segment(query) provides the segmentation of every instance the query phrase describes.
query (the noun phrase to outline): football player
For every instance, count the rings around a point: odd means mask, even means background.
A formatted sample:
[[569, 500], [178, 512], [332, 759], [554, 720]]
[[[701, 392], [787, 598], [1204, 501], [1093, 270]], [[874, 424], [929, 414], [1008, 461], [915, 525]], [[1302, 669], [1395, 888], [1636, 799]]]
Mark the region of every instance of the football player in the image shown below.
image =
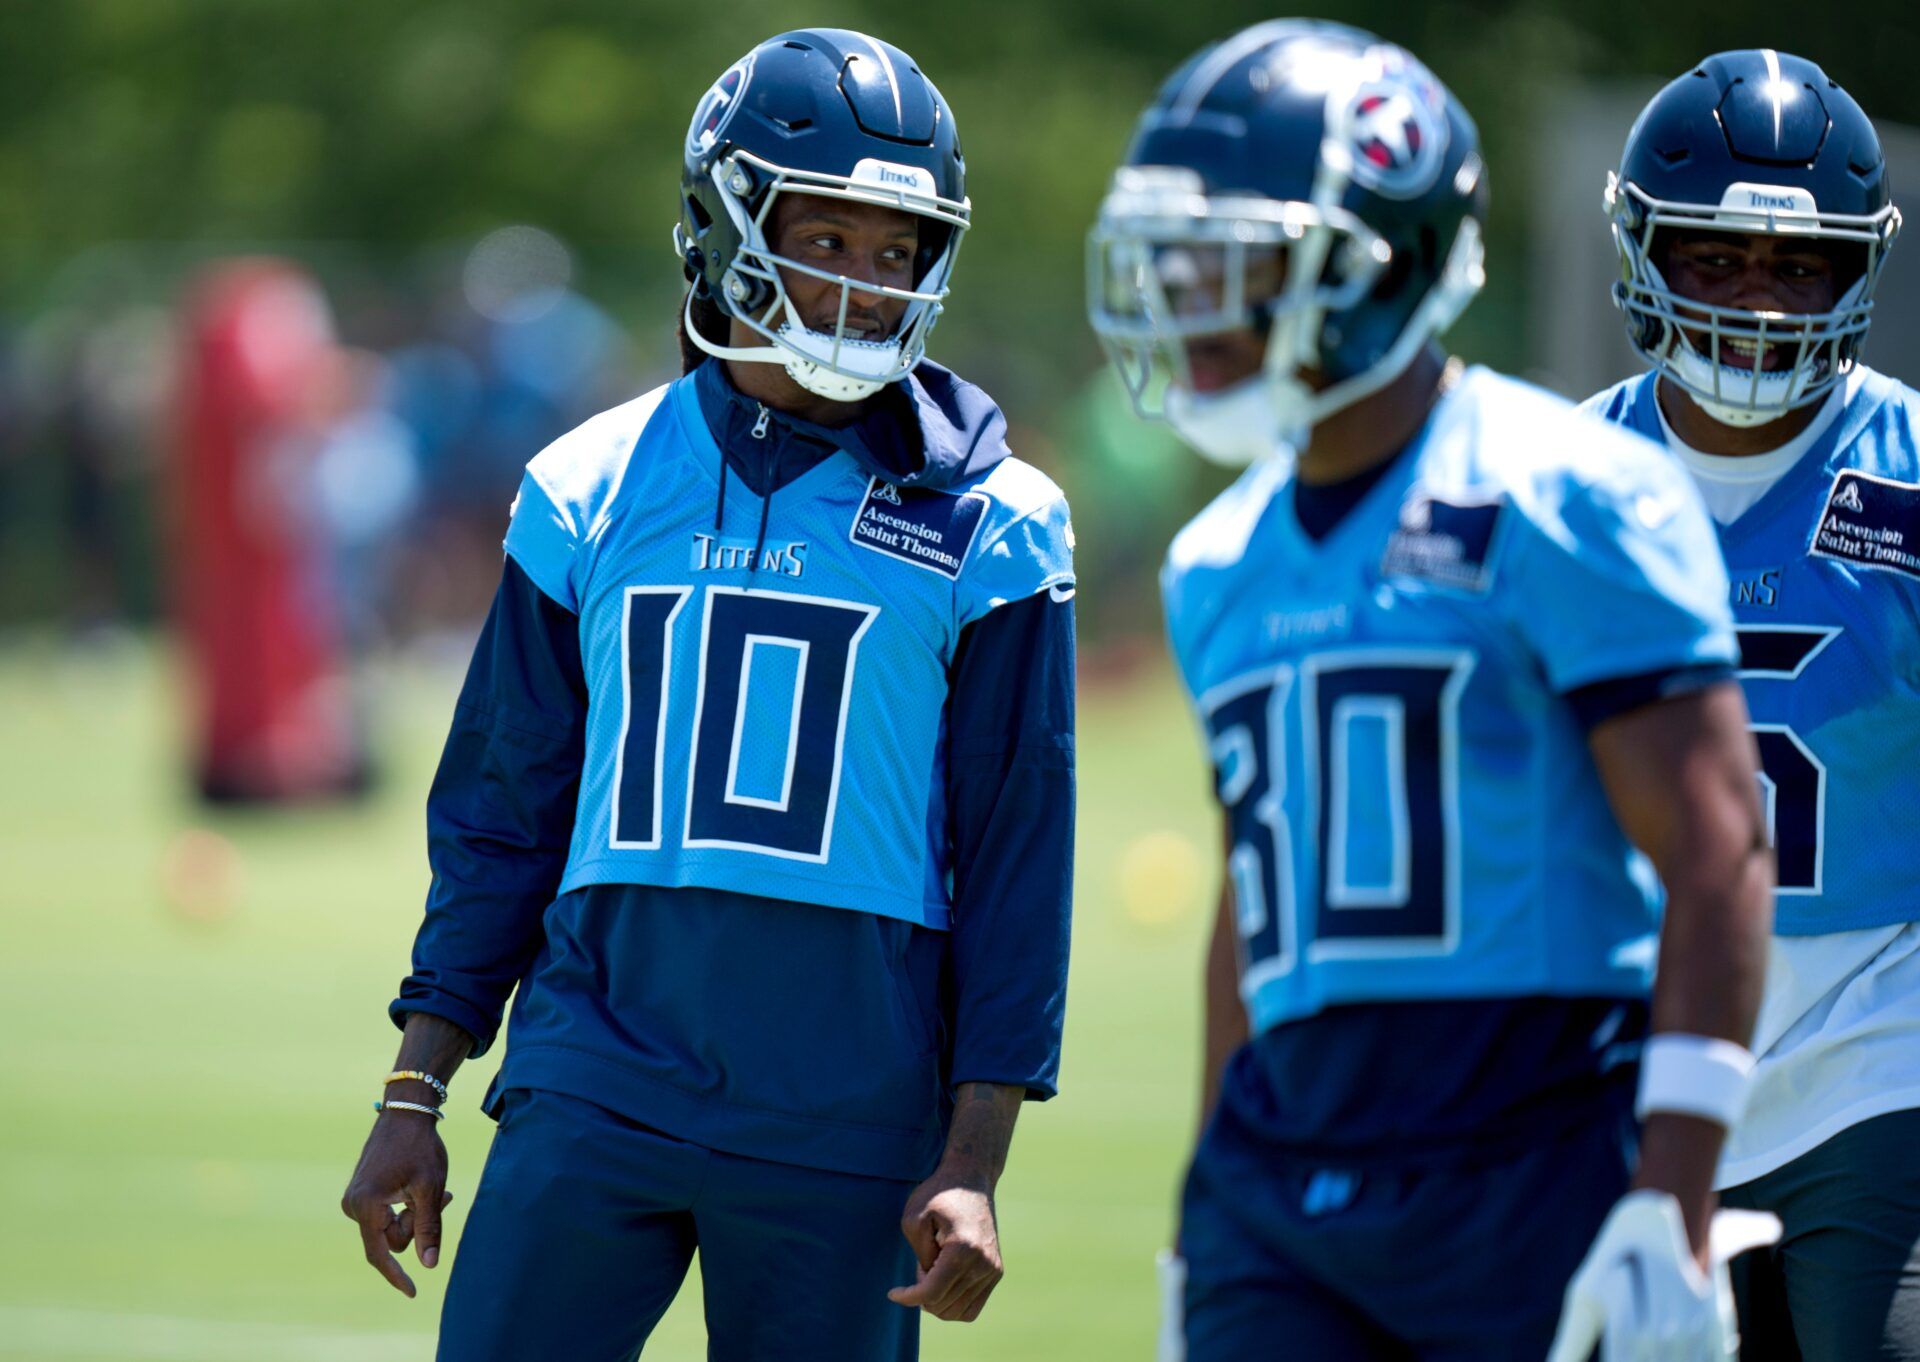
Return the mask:
[[1613, 295], [1647, 372], [1592, 398], [1590, 408], [1665, 445], [1705, 495], [1725, 555], [1779, 881], [1768, 987], [1754, 1037], [1758, 1059], [1747, 1117], [1730, 1135], [1717, 1178], [1723, 1204], [1772, 1210], [1785, 1222], [1780, 1245], [1735, 1267], [1747, 1359], [1920, 1359], [1920, 920], [1920, 696], [1920, 402], [1913, 391], [1860, 362], [1878, 281], [1899, 226], [1875, 129], [1853, 99], [1811, 61], [1768, 49], [1716, 54], [1664, 87], [1635, 122], [1605, 197], [1622, 273]]
[[700, 102], [686, 138], [676, 245], [691, 287], [683, 314], [684, 377], [590, 420], [531, 460], [507, 529], [505, 576], [470, 668], [428, 807], [432, 884], [409, 975], [391, 1009], [405, 1032], [385, 1102], [344, 1201], [376, 1269], [411, 1295], [396, 1254], [411, 1240], [427, 1267], [437, 1260], [447, 1157], [434, 1127], [456, 1066], [489, 1047], [513, 994], [507, 1053], [485, 1108], [500, 1122], [445, 1299], [440, 1355], [466, 1359], [633, 1358], [701, 1253], [710, 1358], [912, 1358], [920, 1313], [972, 1320], [1002, 1275], [992, 1200], [1021, 1101], [1054, 1092], [1064, 1001], [1073, 811], [1073, 580], [1067, 505], [1048, 478], [1008, 454], [1004, 417], [985, 393], [923, 358], [970, 215], [952, 110], [904, 51], [852, 31], [817, 29], [779, 34], [728, 68]]
[[[1561, 1356], [1583, 1357], [1604, 1323], [1612, 1356], [1704, 1358], [1726, 1343], [1730, 1310], [1708, 1252], [1712, 1169], [1751, 1065], [1745, 1046], [1760, 992], [1771, 883], [1720, 559], [1701, 503], [1662, 452], [1517, 381], [1447, 359], [1435, 341], [1481, 286], [1485, 169], [1467, 112], [1409, 52], [1342, 25], [1280, 20], [1207, 48], [1174, 73], [1143, 117], [1090, 240], [1093, 319], [1143, 408], [1163, 415], [1205, 455], [1253, 466], [1175, 539], [1162, 577], [1170, 644], [1208, 742], [1226, 825], [1226, 884], [1208, 966], [1206, 1118], [1184, 1191], [1166, 1354], [1211, 1362], [1286, 1349], [1302, 1359], [1542, 1359], [1569, 1302]], [[1648, 995], [1659, 893], [1636, 846], [1666, 878], [1658, 983]]]

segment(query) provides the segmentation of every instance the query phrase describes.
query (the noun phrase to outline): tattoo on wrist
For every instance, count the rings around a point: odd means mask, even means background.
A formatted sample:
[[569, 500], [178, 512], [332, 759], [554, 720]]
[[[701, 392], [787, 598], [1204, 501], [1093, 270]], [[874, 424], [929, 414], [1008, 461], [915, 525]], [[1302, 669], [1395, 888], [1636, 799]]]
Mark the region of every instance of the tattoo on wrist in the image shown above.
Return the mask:
[[966, 1185], [975, 1185], [990, 1196], [1006, 1161], [1014, 1124], [1025, 1092], [1017, 1087], [981, 1082], [969, 1082], [959, 1085], [955, 1093], [955, 1107], [945, 1156]]

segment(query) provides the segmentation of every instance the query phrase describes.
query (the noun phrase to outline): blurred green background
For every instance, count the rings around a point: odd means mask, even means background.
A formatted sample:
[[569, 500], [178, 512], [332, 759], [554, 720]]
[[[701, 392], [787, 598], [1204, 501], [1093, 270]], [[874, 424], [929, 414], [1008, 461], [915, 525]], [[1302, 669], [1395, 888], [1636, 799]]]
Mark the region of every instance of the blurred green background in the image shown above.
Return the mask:
[[[0, 786], [0, 819], [9, 830], [0, 942], [0, 1360], [211, 1362], [426, 1362], [445, 1274], [407, 1262], [422, 1295], [408, 1302], [373, 1274], [337, 1202], [372, 1117], [368, 1105], [396, 1041], [383, 1009], [405, 965], [425, 876], [421, 808], [458, 679], [451, 671], [389, 671], [382, 744], [394, 767], [380, 798], [349, 810], [208, 817], [179, 794], [171, 659], [158, 647], [113, 656], [26, 645], [0, 657], [0, 744], [11, 774]], [[1179, 1163], [1191, 1131], [1202, 904], [1213, 884], [1202, 848], [1213, 846], [1199, 754], [1173, 688], [1155, 679], [1094, 689], [1082, 706], [1080, 875], [1063, 1098], [1025, 1110], [999, 1200], [1008, 1278], [977, 1325], [926, 1324], [926, 1357], [1015, 1361], [1146, 1356], [1156, 1309], [1151, 1255], [1168, 1234]], [[460, 1072], [444, 1130], [452, 1158], [450, 1232], [458, 1233], [493, 1125], [477, 1110], [495, 1055]], [[696, 1288], [682, 1293], [647, 1356], [681, 1360], [705, 1355]]]
[[[1114, 589], [1086, 600], [1086, 623], [1098, 633], [1150, 629], [1150, 574], [1168, 532], [1217, 484], [1189, 461], [1159, 459], [1160, 444], [1106, 429], [1116, 402], [1082, 318], [1082, 238], [1135, 116], [1160, 79], [1196, 47], [1276, 11], [1246, 0], [1170, 5], [1157, 0], [969, 0], [921, 5], [752, 1], [674, 6], [655, 0], [469, 0], [401, 5], [352, 0], [12, 0], [0, 7], [0, 622], [63, 617], [76, 607], [60, 526], [74, 495], [62, 472], [57, 399], [81, 334], [174, 298], [195, 265], [240, 251], [267, 249], [306, 261], [329, 287], [347, 343], [385, 349], [417, 336], [472, 242], [505, 224], [533, 223], [572, 251], [572, 282], [612, 320], [623, 342], [612, 387], [635, 391], [670, 372], [678, 269], [669, 246], [681, 132], [705, 85], [756, 40], [803, 22], [869, 28], [912, 52], [947, 95], [960, 121], [976, 215], [932, 353], [1001, 397], [1026, 455], [1056, 474], [1082, 511], [1084, 551]], [[1716, 49], [1773, 44], [1819, 59], [1879, 121], [1920, 123], [1920, 87], [1899, 55], [1920, 47], [1920, 6], [1901, 0], [1836, 5], [1649, 0], [1571, 6], [1559, 0], [1361, 0], [1324, 11], [1412, 46], [1463, 99], [1484, 132], [1493, 184], [1490, 288], [1455, 331], [1462, 352], [1518, 372], [1532, 368], [1538, 323], [1527, 307], [1546, 113], [1588, 82], [1644, 88]], [[110, 609], [150, 618], [160, 600], [150, 552], [154, 450], [132, 435], [101, 476], [98, 510], [115, 537]], [[128, 369], [158, 323], [122, 326], [100, 365]]]
[[[918, 6], [570, 0], [406, 4], [293, 0], [0, 0], [0, 1359], [424, 1360], [443, 1269], [410, 1304], [377, 1281], [336, 1207], [394, 1039], [383, 1008], [403, 970], [425, 880], [422, 801], [465, 655], [492, 582], [514, 469], [571, 420], [670, 375], [679, 274], [668, 243], [684, 122], [709, 80], [760, 37], [804, 23], [875, 31], [913, 53], [956, 109], [976, 214], [932, 353], [1002, 399], [1020, 452], [1064, 482], [1077, 510], [1085, 638], [1080, 887], [1063, 1099], [1024, 1116], [1001, 1200], [1009, 1279], [977, 1327], [928, 1326], [931, 1359], [1146, 1358], [1154, 1313], [1151, 1255], [1165, 1237], [1193, 1110], [1200, 940], [1214, 883], [1212, 826], [1191, 726], [1160, 658], [1152, 575], [1169, 533], [1220, 481], [1124, 412], [1083, 323], [1081, 240], [1135, 115], [1163, 75], [1199, 45], [1275, 12], [1258, 4], [993, 0]], [[358, 526], [341, 587], [379, 782], [371, 799], [340, 806], [211, 814], [190, 797], [185, 669], [165, 620], [173, 336], [186, 283], [212, 262], [259, 251], [301, 262], [323, 285], [340, 335], [404, 418], [405, 486], [380, 525]], [[1494, 185], [1490, 286], [1454, 337], [1468, 356], [1526, 372], [1536, 351], [1539, 201], [1547, 113], [1579, 89], [1657, 83], [1711, 50], [1773, 44], [1820, 60], [1878, 119], [1920, 124], [1920, 91], [1903, 56], [1920, 48], [1920, 6], [1901, 0], [1834, 6], [1623, 0], [1607, 5], [1376, 1], [1324, 11], [1411, 45], [1459, 94], [1481, 123]], [[475, 267], [504, 230], [534, 233], [508, 265], [565, 288], [578, 364], [534, 401], [501, 353], [548, 343], [486, 310]], [[492, 1129], [475, 1108], [486, 1073], [464, 1072], [450, 1122], [457, 1227]], [[686, 1296], [650, 1356], [697, 1357], [702, 1335]]]

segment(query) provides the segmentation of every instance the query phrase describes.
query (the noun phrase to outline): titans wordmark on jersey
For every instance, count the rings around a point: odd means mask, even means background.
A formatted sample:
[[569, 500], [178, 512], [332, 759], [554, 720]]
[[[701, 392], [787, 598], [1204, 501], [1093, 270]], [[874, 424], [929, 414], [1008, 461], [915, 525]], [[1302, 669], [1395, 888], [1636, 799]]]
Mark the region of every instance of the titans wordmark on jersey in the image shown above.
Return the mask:
[[1229, 824], [1244, 996], [1257, 1031], [1344, 1002], [1541, 995], [1639, 997], [1647, 988], [1658, 888], [1614, 820], [1566, 693], [1597, 683], [1733, 661], [1725, 582], [1711, 528], [1692, 488], [1659, 449], [1577, 414], [1558, 398], [1475, 368], [1442, 400], [1417, 443], [1322, 541], [1306, 536], [1291, 508], [1291, 469], [1277, 460], [1250, 471], [1176, 538], [1163, 577], [1170, 641], [1205, 732]]
[[584, 772], [562, 891], [599, 882], [702, 886], [866, 911], [945, 928], [951, 907], [940, 738], [948, 670], [962, 629], [997, 606], [1073, 582], [1066, 503], [1045, 475], [1013, 458], [946, 490], [893, 486], [864, 474], [849, 455], [838, 452], [774, 493], [759, 563], [747, 520], [732, 535], [714, 529], [722, 458], [686, 378], [595, 418], [541, 453], [527, 468], [505, 546], [543, 592], [578, 615], [590, 701]]
[[[1850, 382], [1839, 417], [1760, 500], [1720, 531], [1741, 647], [1741, 673], [1763, 766], [1762, 794], [1777, 855], [1776, 933], [1813, 935], [1920, 920], [1920, 843], [1913, 832], [1920, 809], [1920, 500], [1920, 396], [1892, 380], [1864, 368]], [[1655, 439], [1663, 439], [1652, 373], [1599, 393], [1585, 405], [1594, 413]]]

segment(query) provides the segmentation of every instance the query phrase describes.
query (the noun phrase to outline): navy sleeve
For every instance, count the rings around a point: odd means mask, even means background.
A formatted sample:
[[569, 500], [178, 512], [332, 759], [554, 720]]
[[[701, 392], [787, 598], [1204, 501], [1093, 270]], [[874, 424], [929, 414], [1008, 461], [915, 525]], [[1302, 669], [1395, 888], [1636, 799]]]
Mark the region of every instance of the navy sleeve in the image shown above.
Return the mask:
[[954, 913], [950, 959], [953, 972], [954, 1020], [951, 1081], [1024, 1085], [1035, 1100], [1056, 1092], [1067, 983], [1074, 831], [1074, 618], [1071, 597], [1043, 591], [992, 610], [963, 630], [951, 669], [948, 709], [948, 791], [954, 874]]
[[1702, 664], [1661, 670], [1593, 683], [1570, 690], [1564, 694], [1583, 729], [1589, 733], [1603, 722], [1647, 705], [1734, 680], [1736, 675], [1733, 668], [1717, 664]]
[[558, 890], [568, 854], [583, 758], [587, 698], [576, 617], [542, 592], [511, 557], [474, 653], [427, 805], [428, 847], [432, 879], [409, 973], [389, 1011], [398, 1026], [413, 1012], [432, 1013], [455, 1023], [475, 1036], [477, 1056], [492, 1045], [510, 995], [540, 948], [543, 914]]

